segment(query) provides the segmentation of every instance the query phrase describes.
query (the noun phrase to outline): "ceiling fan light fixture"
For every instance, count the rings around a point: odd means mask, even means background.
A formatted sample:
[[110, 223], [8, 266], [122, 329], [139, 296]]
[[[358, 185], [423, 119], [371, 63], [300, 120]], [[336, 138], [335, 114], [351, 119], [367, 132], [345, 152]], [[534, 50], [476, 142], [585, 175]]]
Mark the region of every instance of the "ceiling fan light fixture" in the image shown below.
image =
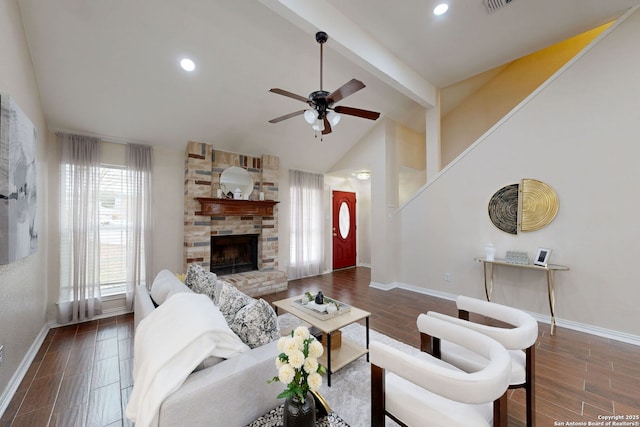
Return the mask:
[[310, 110], [305, 110], [304, 114], [304, 118], [307, 123], [312, 125], [316, 122], [317, 118], [317, 115], [315, 110], [309, 109]]
[[269, 92], [288, 97], [307, 104], [310, 108], [299, 110], [268, 121], [272, 123], [277, 123], [303, 114], [305, 120], [316, 132], [320, 131], [323, 135], [331, 133], [333, 129], [341, 120], [342, 115], [353, 116], [376, 121], [381, 113], [341, 105], [334, 108], [334, 104], [340, 102], [345, 98], [366, 87], [362, 82], [354, 78], [332, 92], [323, 90], [323, 45], [328, 39], [328, 35], [321, 31], [316, 33], [316, 40], [320, 46], [320, 89], [313, 92], [307, 97], [302, 96], [279, 88], [271, 88]]
[[340, 122], [341, 118], [341, 116], [333, 111], [329, 111], [327, 114], [327, 118], [330, 123], [332, 127], [334, 127]]
[[313, 130], [321, 132], [325, 130], [324, 121], [325, 120], [317, 119], [315, 123], [311, 126]]

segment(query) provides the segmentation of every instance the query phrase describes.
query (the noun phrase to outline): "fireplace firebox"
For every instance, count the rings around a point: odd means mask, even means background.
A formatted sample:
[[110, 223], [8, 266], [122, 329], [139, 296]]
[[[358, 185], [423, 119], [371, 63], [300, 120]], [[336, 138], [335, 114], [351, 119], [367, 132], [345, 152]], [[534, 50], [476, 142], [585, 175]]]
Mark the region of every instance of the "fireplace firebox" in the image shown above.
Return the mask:
[[246, 234], [244, 235], [211, 236], [211, 247], [210, 270], [220, 276], [230, 274], [240, 273], [250, 271], [258, 270], [258, 234]]

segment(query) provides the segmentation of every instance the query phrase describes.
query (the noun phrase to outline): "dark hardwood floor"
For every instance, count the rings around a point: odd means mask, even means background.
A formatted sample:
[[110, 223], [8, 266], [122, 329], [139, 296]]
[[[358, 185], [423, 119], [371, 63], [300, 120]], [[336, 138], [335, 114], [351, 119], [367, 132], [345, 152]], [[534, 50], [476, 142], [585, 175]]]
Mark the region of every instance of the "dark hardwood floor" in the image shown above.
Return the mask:
[[131, 425], [122, 414], [132, 386], [131, 374], [133, 351], [133, 315], [129, 314], [50, 330], [9, 406], [0, 420], [0, 426], [28, 427], [53, 426], [65, 427]]
[[[61, 426], [131, 426], [123, 414], [131, 388], [133, 315], [125, 315], [51, 330], [0, 422], [0, 426]], [[550, 336], [548, 324], [540, 324], [536, 355], [537, 425], [543, 427], [580, 422], [599, 421], [599, 416], [618, 415], [632, 417], [640, 415], [640, 347], [558, 327], [555, 336]], [[415, 322], [418, 314], [431, 310], [457, 315], [454, 302], [398, 289], [383, 291], [370, 288], [370, 269], [356, 268], [290, 282], [288, 291], [262, 297], [269, 302], [309, 291], [313, 293], [322, 290], [324, 294], [371, 312], [371, 328], [418, 348], [419, 340]], [[524, 426], [524, 390], [509, 390], [509, 426]]]

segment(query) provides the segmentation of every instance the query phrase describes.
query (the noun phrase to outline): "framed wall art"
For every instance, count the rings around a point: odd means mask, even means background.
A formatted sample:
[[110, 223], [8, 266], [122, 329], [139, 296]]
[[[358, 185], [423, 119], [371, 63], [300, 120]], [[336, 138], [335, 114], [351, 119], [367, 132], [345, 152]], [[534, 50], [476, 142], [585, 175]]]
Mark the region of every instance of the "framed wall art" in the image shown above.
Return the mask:
[[36, 154], [36, 131], [34, 125], [18, 106], [13, 98], [5, 94], [0, 94], [0, 264], [8, 264], [35, 253], [37, 249], [37, 220], [36, 216], [37, 200]]

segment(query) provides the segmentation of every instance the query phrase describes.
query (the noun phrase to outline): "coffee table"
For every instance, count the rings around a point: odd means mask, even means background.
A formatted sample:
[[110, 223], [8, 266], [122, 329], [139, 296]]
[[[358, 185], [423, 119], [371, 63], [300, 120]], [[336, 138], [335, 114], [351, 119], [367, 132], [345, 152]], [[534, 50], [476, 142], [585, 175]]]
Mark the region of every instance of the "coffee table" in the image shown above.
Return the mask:
[[[331, 388], [331, 374], [335, 372], [353, 361], [366, 354], [368, 362], [369, 360], [368, 350], [369, 346], [369, 318], [371, 313], [352, 306], [350, 311], [325, 320], [319, 319], [295, 306], [293, 301], [299, 301], [302, 297], [302, 295], [272, 302], [277, 312], [281, 309], [308, 323], [322, 332], [326, 334], [327, 340], [325, 348], [325, 353], [320, 359], [321, 363], [325, 364], [327, 371], [327, 385]], [[342, 339], [341, 347], [331, 350], [331, 334], [348, 325], [362, 320], [365, 319], [366, 327], [366, 348], [346, 339]]]

